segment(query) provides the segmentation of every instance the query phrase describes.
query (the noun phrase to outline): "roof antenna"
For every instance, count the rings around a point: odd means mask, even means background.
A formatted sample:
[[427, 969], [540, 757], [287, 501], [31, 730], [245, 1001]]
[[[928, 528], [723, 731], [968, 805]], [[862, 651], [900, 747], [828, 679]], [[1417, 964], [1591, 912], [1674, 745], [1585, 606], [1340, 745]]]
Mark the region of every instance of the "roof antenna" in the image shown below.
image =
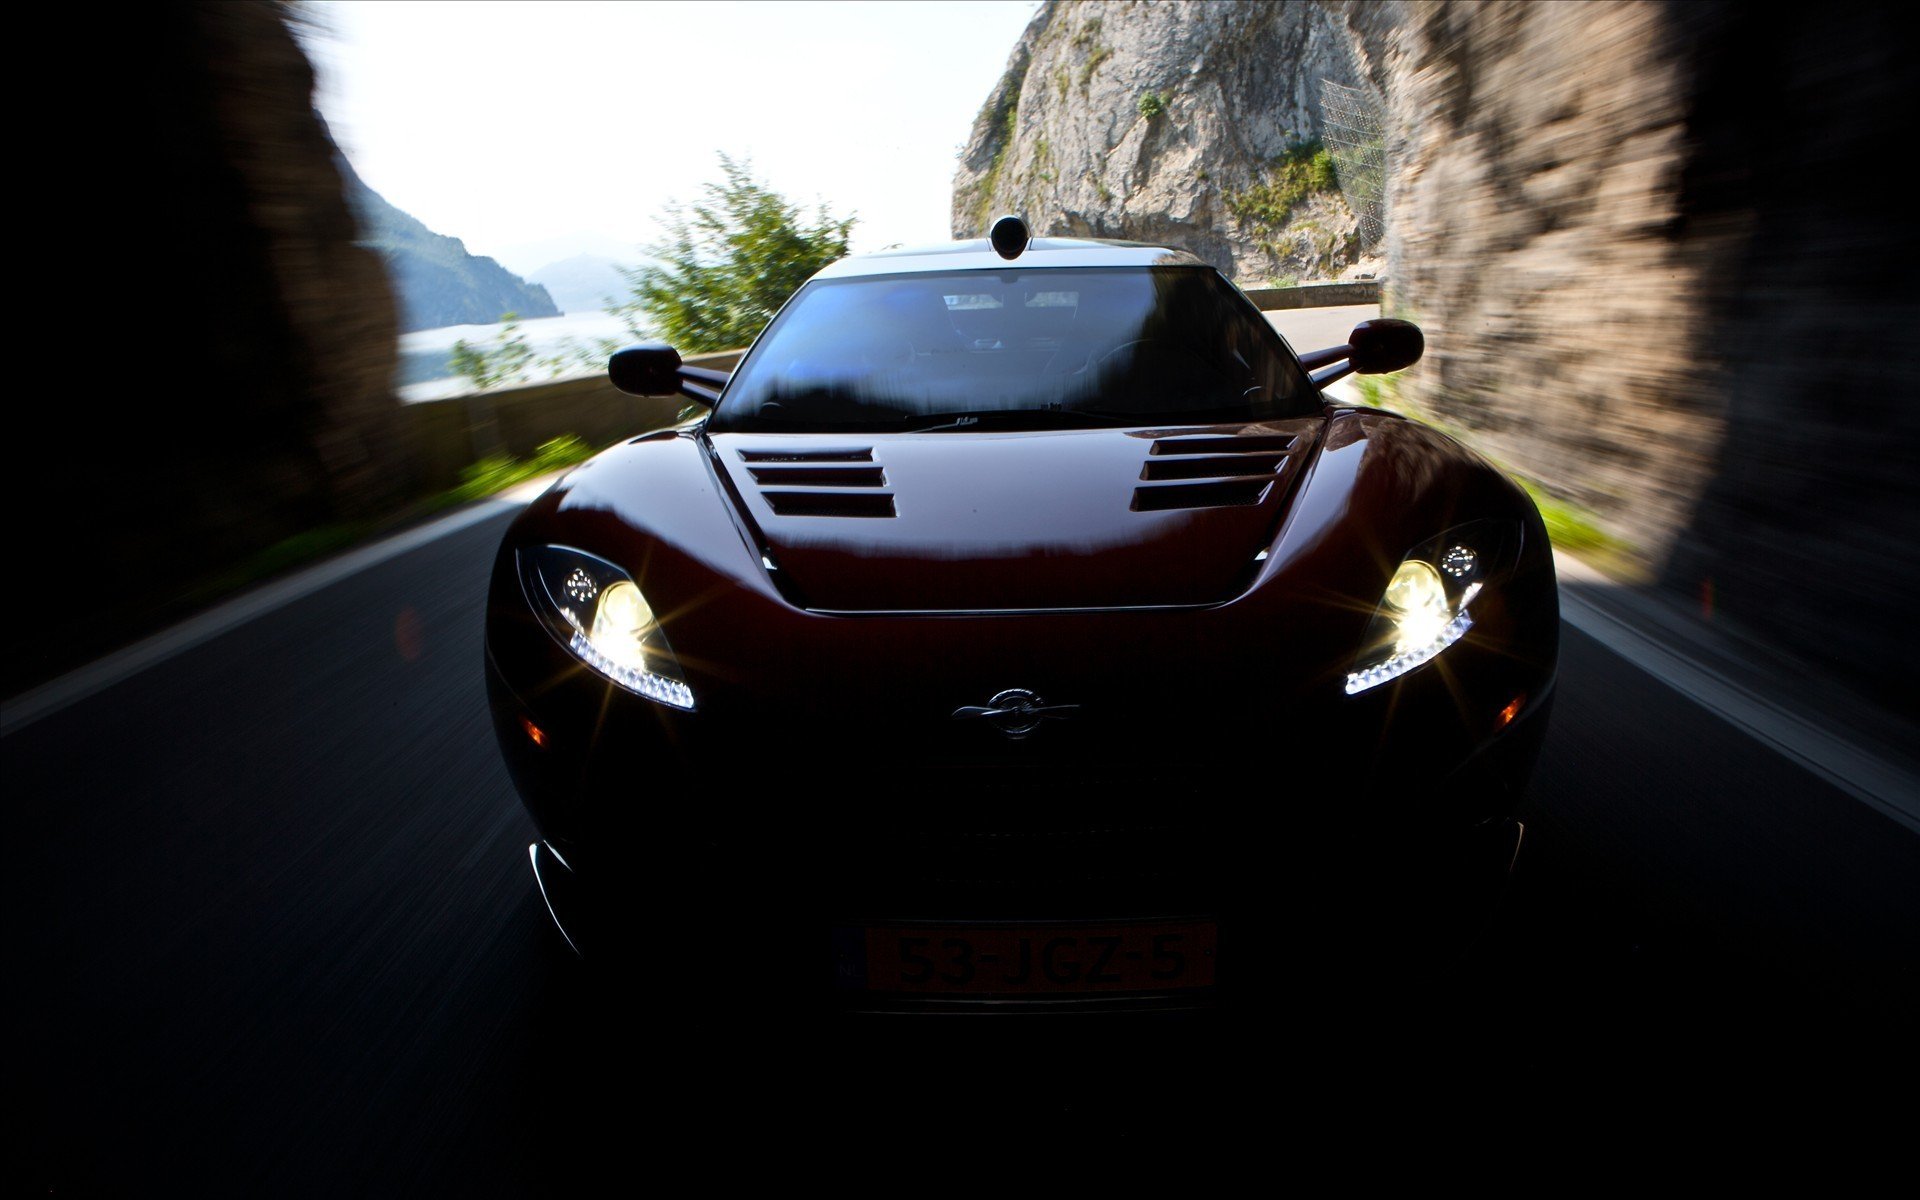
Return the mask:
[[1028, 226], [1020, 217], [1010, 214], [999, 217], [991, 226], [989, 240], [994, 250], [1004, 259], [1013, 260], [1020, 256], [1029, 245], [1030, 237]]

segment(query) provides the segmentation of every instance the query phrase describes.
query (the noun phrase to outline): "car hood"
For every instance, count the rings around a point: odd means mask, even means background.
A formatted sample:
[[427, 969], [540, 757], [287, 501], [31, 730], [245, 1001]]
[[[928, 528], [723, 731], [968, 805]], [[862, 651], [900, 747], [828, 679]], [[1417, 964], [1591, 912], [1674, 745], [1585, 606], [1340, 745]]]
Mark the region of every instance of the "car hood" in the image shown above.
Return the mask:
[[1281, 521], [1324, 423], [1313, 419], [1201, 427], [852, 435], [723, 433], [708, 438], [729, 495], [760, 544], [765, 564], [790, 600], [814, 610], [844, 612], [978, 612], [1212, 604], [1233, 598], [1248, 586]]

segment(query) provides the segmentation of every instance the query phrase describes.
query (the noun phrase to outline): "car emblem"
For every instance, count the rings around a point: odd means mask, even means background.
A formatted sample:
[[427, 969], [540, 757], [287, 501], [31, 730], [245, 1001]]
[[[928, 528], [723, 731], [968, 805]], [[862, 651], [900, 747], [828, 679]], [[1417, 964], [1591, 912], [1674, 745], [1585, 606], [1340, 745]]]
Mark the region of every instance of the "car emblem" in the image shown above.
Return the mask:
[[1047, 705], [1041, 697], [1028, 690], [1015, 688], [1000, 691], [984, 706], [963, 706], [952, 713], [953, 719], [984, 719], [1011, 739], [1023, 739], [1047, 719], [1062, 719], [1079, 709], [1079, 705]]

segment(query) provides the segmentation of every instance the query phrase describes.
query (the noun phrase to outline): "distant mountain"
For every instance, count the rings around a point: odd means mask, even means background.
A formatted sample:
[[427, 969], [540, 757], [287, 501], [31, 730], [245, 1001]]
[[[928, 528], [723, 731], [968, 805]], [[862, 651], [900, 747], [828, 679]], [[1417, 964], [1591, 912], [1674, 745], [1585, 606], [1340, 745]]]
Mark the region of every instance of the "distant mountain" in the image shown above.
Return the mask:
[[620, 270], [621, 264], [609, 259], [589, 254], [580, 254], [547, 265], [529, 273], [528, 279], [545, 287], [564, 312], [575, 313], [605, 310], [609, 298], [624, 299], [632, 290]]
[[597, 232], [581, 231], [527, 242], [488, 247], [488, 252], [506, 268], [530, 279], [538, 269], [573, 257], [586, 256], [629, 265], [642, 257], [642, 251], [636, 242]]
[[340, 162], [350, 203], [360, 224], [360, 242], [378, 250], [386, 261], [399, 303], [402, 333], [459, 324], [492, 324], [509, 311], [525, 318], [556, 316], [561, 311], [545, 288], [519, 278], [490, 258], [471, 256], [459, 239], [435, 233], [418, 220], [395, 207], [366, 185], [345, 161]]

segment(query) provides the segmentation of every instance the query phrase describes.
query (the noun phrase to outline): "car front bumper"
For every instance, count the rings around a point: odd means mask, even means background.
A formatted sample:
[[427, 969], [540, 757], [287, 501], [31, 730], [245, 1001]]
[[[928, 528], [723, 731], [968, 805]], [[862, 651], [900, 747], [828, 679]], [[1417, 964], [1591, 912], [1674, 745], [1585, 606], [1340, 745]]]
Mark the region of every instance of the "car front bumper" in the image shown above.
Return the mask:
[[[703, 730], [699, 714], [675, 714], [554, 661], [542, 699], [528, 700], [488, 654], [492, 717], [514, 779], [543, 836], [531, 851], [543, 898], [571, 944], [607, 969], [643, 973], [648, 993], [682, 995], [706, 1008], [722, 1000], [868, 1012], [1091, 1012], [1210, 1009], [1297, 986], [1304, 977], [1402, 970], [1459, 952], [1490, 915], [1521, 842], [1512, 817], [1548, 718], [1551, 689], [1478, 743], [1441, 758], [1427, 739], [1382, 739], [1378, 725], [1348, 730], [1346, 744], [1323, 732], [1281, 754], [1258, 748], [1258, 731], [1177, 731], [1159, 741], [990, 739], [983, 754], [956, 753], [954, 743], [862, 749], [811, 724], [784, 730]], [[1209, 922], [1219, 929], [1219, 975], [1200, 988], [1007, 993], [876, 987], [846, 971], [846, 948], [877, 931], [920, 922], [966, 933], [1168, 921]], [[1358, 782], [1343, 767], [1362, 755], [1374, 769]]]

